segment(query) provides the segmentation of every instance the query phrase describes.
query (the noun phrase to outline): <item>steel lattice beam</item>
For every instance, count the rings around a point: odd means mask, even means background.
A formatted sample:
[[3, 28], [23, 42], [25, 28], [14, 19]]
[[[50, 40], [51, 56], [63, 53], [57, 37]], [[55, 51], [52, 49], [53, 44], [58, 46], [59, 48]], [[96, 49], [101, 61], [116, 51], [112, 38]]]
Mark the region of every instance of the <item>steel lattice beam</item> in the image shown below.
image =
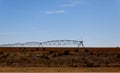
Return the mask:
[[52, 41], [38, 42], [32, 42], [22, 43], [10, 44], [0, 45], [3, 47], [84, 47], [83, 41], [71, 40], [52, 40]]

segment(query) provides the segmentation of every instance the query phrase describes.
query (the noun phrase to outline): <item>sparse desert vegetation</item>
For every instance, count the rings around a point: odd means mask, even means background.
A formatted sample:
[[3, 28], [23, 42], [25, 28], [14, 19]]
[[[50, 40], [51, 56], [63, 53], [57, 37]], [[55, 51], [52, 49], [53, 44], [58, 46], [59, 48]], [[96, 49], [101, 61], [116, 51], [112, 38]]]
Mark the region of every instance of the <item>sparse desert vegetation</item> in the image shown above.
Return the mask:
[[[7, 68], [11, 69], [15, 67], [18, 68], [26, 67], [26, 68], [30, 67], [43, 68], [51, 67], [49, 68], [56, 68], [61, 69], [59, 68], [64, 68], [66, 69], [70, 67], [76, 68], [78, 68], [76, 69], [84, 67], [82, 68], [88, 69], [93, 68], [93, 71], [96, 68], [111, 68], [119, 69], [120, 71], [120, 49], [118, 48], [114, 48], [112, 52], [111, 49], [107, 48], [98, 49], [92, 48], [87, 48], [87, 50], [85, 50], [82, 48], [50, 48], [24, 48], [20, 47], [22, 48], [0, 48], [0, 67], [0, 71], [2, 71], [1, 69], [3, 68]], [[117, 69], [116, 71], [118, 71]]]

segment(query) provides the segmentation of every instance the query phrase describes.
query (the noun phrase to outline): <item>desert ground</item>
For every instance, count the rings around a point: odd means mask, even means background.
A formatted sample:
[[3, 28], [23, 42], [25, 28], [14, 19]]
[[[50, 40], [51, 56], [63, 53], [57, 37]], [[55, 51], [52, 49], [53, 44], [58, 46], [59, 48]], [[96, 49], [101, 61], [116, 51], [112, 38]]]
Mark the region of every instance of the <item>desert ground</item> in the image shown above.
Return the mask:
[[43, 48], [27, 47], [0, 47], [0, 72], [120, 72], [120, 48], [118, 47], [113, 47], [115, 48], [109, 47], [101, 47], [103, 48], [98, 47], [76, 48], [51, 48], [49, 47], [45, 48], [41, 47]]
[[89, 67], [0, 67], [0, 72], [120, 72], [120, 67], [91, 67], [93, 68]]

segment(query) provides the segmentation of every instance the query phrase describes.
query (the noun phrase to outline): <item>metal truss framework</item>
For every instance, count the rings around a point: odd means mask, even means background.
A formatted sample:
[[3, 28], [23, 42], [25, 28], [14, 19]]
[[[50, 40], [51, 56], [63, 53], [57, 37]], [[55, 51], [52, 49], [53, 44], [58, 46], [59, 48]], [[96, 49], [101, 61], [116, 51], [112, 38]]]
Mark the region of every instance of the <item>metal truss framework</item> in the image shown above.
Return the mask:
[[71, 40], [53, 40], [51, 41], [41, 42], [39, 45], [39, 47], [84, 47], [83, 41]]
[[32, 42], [22, 43], [10, 44], [0, 45], [3, 47], [84, 47], [83, 41], [71, 40], [52, 40], [52, 41], [38, 42]]

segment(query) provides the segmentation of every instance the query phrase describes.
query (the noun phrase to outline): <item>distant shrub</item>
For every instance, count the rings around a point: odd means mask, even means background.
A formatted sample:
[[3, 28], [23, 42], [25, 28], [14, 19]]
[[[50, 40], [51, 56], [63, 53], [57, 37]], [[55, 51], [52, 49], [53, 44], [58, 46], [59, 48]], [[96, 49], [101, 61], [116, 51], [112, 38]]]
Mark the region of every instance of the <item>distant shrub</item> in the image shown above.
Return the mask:
[[86, 52], [89, 52], [89, 50], [87, 49], [83, 50]]
[[90, 52], [90, 55], [94, 55], [94, 53], [92, 52]]
[[11, 54], [7, 53], [6, 56], [7, 57]]
[[44, 51], [47, 49], [43, 48], [43, 52]]
[[18, 48], [20, 50], [23, 48]]
[[41, 58], [44, 58], [45, 56], [46, 55], [42, 55]]
[[34, 50], [31, 50], [32, 53]]
[[77, 49], [73, 50], [76, 52], [79, 52], [79, 50]]
[[117, 57], [120, 58], [120, 54], [117, 54]]
[[17, 49], [13, 47], [12, 47], [12, 49]]
[[37, 51], [39, 51], [39, 48], [36, 48]]
[[101, 54], [96, 54], [97, 57], [101, 56], [99, 55]]
[[93, 67], [93, 63], [89, 62], [87, 62], [86, 65], [88, 67]]
[[62, 54], [67, 55], [71, 54], [70, 53], [70, 52], [71, 51], [67, 50]]
[[78, 65], [73, 65], [73, 67], [78, 67]]
[[45, 56], [44, 59], [48, 59], [46, 60], [51, 59], [47, 56]]
[[0, 54], [4, 54], [4, 52], [0, 52]]
[[50, 51], [49, 54], [53, 54], [53, 51]]
[[50, 59], [48, 55], [42, 55], [41, 58], [46, 59]]
[[23, 52], [25, 52], [26, 48], [21, 48], [19, 49]]

